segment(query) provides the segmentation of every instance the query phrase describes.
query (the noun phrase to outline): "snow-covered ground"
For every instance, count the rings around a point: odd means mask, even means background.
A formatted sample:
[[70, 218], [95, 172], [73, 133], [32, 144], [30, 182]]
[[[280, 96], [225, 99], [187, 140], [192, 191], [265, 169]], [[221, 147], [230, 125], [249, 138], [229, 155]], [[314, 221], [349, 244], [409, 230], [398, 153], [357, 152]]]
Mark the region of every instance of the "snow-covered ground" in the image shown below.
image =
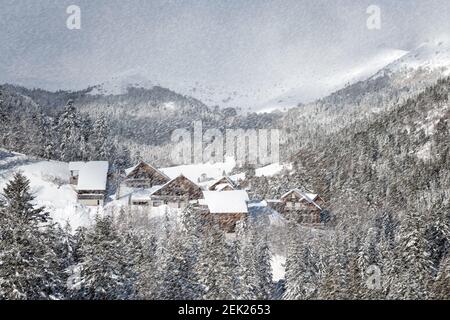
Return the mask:
[[[228, 176], [237, 164], [233, 158], [229, 157], [223, 162], [186, 165], [175, 166], [173, 167], [161, 168], [160, 170], [172, 179], [182, 174], [193, 182], [202, 184], [207, 179], [209, 183], [224, 176], [224, 172]], [[278, 174], [284, 169], [292, 169], [291, 164], [287, 164], [273, 163], [257, 169], [255, 171], [256, 177], [264, 176], [269, 177]], [[245, 179], [245, 173], [239, 173], [229, 176], [234, 180]]]
[[285, 269], [286, 257], [281, 255], [275, 254], [276, 255], [272, 255], [271, 261], [272, 273], [273, 281], [276, 282], [285, 278]]
[[205, 178], [212, 179], [217, 179], [223, 176], [223, 173], [228, 174], [232, 171], [236, 164], [235, 160], [232, 158], [227, 158], [225, 162], [209, 163], [196, 164], [186, 165], [181, 165], [172, 167], [162, 168], [160, 170], [172, 179], [182, 174], [193, 182], [197, 183]]
[[31, 190], [35, 197], [35, 204], [39, 206], [44, 206], [50, 213], [55, 222], [57, 222], [64, 226], [68, 221], [73, 230], [81, 226], [89, 225], [93, 220], [96, 214], [103, 210], [100, 208], [90, 208], [79, 205], [76, 201], [76, 194], [73, 188], [68, 182], [69, 172], [67, 163], [55, 161], [46, 161], [34, 160], [23, 155], [13, 153], [3, 152], [0, 155], [0, 190], [2, 190], [13, 176], [15, 172], [21, 171], [30, 181]]
[[280, 173], [284, 169], [290, 170], [292, 169], [292, 165], [290, 164], [286, 164], [275, 163], [259, 168], [255, 170], [255, 175], [259, 177], [264, 176], [269, 177]]

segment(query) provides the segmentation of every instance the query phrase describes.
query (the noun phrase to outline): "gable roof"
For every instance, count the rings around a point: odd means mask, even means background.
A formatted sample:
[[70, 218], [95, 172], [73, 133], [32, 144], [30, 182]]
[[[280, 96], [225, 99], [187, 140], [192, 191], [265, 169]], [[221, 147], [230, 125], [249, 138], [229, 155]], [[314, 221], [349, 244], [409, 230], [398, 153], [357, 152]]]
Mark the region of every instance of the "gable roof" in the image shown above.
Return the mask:
[[170, 178], [165, 174], [161, 171], [149, 164], [143, 161], [139, 162], [139, 163], [132, 167], [125, 169], [125, 174], [127, 177], [137, 169], [138, 167], [142, 166], [146, 166], [150, 168], [168, 180], [170, 180]]
[[209, 189], [212, 190], [216, 190], [218, 185], [229, 184], [232, 188], [236, 188], [237, 186], [236, 182], [234, 180], [227, 176], [224, 176], [216, 180], [210, 185]]
[[152, 194], [154, 193], [162, 187], [161, 185], [157, 185], [147, 189], [142, 189], [136, 190], [131, 193], [131, 199], [139, 201], [140, 200], [150, 200]]
[[234, 186], [228, 183], [222, 183], [215, 186], [215, 188], [216, 191], [221, 191], [225, 189], [227, 187], [229, 187], [234, 190], [235, 188]]
[[300, 200], [305, 200], [309, 203], [313, 204], [314, 205], [319, 209], [322, 210], [322, 209], [315, 201], [319, 198], [318, 194], [304, 192], [297, 188], [294, 188], [282, 195], [281, 198], [282, 199], [286, 197], [290, 194], [294, 192], [295, 193], [302, 199]]
[[106, 161], [91, 161], [87, 162], [69, 162], [69, 170], [78, 170], [79, 172], [78, 183], [76, 189], [79, 190], [99, 190], [103, 191], [106, 190], [108, 169], [109, 169], [109, 163]]
[[185, 180], [189, 182], [193, 187], [198, 188], [199, 191], [201, 191], [201, 188], [195, 183], [191, 180], [186, 177], [182, 174], [170, 180], [166, 183], [161, 186], [151, 194], [157, 195], [157, 193], [165, 189], [176, 182], [180, 180]]
[[234, 190], [232, 191], [203, 191], [204, 200], [203, 203], [207, 205], [209, 210], [211, 214], [218, 213], [248, 213], [247, 201], [249, 201], [248, 193], [244, 190]]

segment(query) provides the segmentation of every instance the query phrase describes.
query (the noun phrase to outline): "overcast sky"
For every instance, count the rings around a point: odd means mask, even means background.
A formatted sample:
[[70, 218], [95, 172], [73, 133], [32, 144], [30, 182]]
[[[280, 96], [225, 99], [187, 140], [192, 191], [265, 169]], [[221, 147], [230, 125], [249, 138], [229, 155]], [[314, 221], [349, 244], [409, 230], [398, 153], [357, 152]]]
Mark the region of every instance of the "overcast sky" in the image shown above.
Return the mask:
[[[318, 79], [361, 63], [381, 50], [388, 49], [409, 50], [426, 40], [450, 31], [450, 0], [345, 0], [340, 1], [326, 0], [270, 0], [127, 0], [0, 0], [0, 82], [12, 82], [53, 89], [64, 88], [80, 88], [107, 80], [115, 75], [135, 70], [147, 78], [175, 82], [207, 83], [212, 86], [249, 89], [266, 88], [290, 78], [303, 79]], [[66, 7], [76, 3], [81, 9], [81, 30], [66, 29]], [[366, 9], [373, 3], [381, 8], [382, 30], [368, 30]]]

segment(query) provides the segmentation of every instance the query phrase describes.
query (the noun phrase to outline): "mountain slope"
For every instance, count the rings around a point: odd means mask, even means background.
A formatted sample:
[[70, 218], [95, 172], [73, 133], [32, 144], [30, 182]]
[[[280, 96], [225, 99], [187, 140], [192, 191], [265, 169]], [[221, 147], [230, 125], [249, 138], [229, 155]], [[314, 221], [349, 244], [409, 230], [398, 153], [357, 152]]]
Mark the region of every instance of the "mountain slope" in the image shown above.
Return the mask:
[[399, 59], [388, 65], [385, 69], [395, 73], [403, 70], [412, 70], [425, 69], [430, 71], [442, 69], [444, 75], [450, 75], [450, 40], [446, 39], [437, 39], [437, 40], [426, 42], [422, 44], [414, 50], [406, 54]]
[[285, 150], [288, 155], [307, 145], [313, 145], [326, 136], [331, 135], [344, 128], [353, 125], [363, 118], [373, 118], [378, 113], [395, 108], [428, 87], [447, 74], [450, 67], [450, 42], [442, 40], [422, 45], [395, 61], [391, 63], [366, 80], [357, 82], [333, 93], [328, 96], [313, 103], [299, 106], [288, 111], [277, 124], [287, 132], [286, 143], [289, 147]]
[[[410, 99], [390, 110], [383, 110], [370, 119], [360, 119], [352, 125], [322, 137], [315, 143], [296, 150], [290, 158], [293, 163], [293, 169], [289, 173], [271, 177], [253, 177], [249, 182], [252, 186], [253, 193], [265, 199], [277, 198], [289, 189], [301, 187], [320, 194], [326, 202], [325, 206], [338, 226], [347, 230], [353, 226], [360, 228], [369, 221], [379, 222], [381, 216], [392, 215], [396, 221], [403, 221], [414, 214], [421, 214], [427, 226], [433, 223], [437, 213], [445, 213], [444, 217], [450, 217], [450, 133], [450, 76], [438, 81]], [[438, 252], [435, 262], [441, 257], [442, 252]], [[431, 234], [431, 242], [436, 241]], [[356, 234], [362, 230], [355, 230]]]
[[[278, 114], [240, 114], [233, 108], [208, 107], [200, 101], [190, 97], [181, 95], [168, 89], [156, 86], [149, 89], [144, 88], [128, 87], [125, 93], [105, 95], [95, 91], [93, 87], [80, 91], [63, 91], [51, 92], [39, 89], [31, 89], [10, 85], [4, 85], [0, 87], [0, 92], [3, 102], [0, 106], [0, 114], [17, 114], [17, 118], [7, 117], [5, 121], [9, 121], [14, 141], [3, 145], [15, 151], [33, 155], [40, 155], [27, 146], [23, 132], [33, 129], [25, 123], [33, 123], [35, 118], [42, 122], [54, 123], [62, 111], [68, 100], [72, 100], [76, 109], [83, 114], [88, 114], [93, 121], [103, 116], [107, 119], [110, 135], [117, 147], [125, 147], [131, 150], [132, 156], [142, 156], [147, 160], [158, 165], [167, 164], [170, 159], [170, 143], [171, 133], [178, 128], [192, 128], [194, 121], [201, 121], [205, 130], [209, 128], [221, 129], [230, 128], [272, 128], [274, 121], [282, 116]], [[16, 129], [21, 123], [26, 130]], [[37, 146], [40, 150], [44, 146]], [[47, 132], [53, 134], [52, 130]]]

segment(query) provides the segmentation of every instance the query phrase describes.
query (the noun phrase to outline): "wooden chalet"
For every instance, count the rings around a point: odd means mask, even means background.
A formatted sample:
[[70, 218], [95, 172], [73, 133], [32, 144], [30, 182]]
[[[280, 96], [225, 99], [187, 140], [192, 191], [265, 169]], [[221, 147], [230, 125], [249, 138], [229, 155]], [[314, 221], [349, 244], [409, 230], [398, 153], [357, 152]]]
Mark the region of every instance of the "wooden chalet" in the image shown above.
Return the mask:
[[231, 233], [235, 232], [236, 225], [238, 221], [246, 219], [248, 215], [248, 204], [249, 198], [247, 192], [244, 190], [235, 190], [231, 191], [204, 191], [203, 194], [204, 199], [200, 200], [207, 210], [207, 217], [214, 223], [218, 224], [220, 228], [226, 232]]
[[293, 189], [283, 194], [280, 199], [282, 204], [282, 212], [286, 217], [295, 219], [298, 223], [312, 224], [316, 224], [321, 223], [321, 217], [322, 207], [324, 200], [317, 194], [308, 192], [304, 192], [298, 189]]
[[106, 194], [108, 173], [109, 165], [107, 161], [91, 161], [87, 162], [70, 162], [69, 164], [70, 178], [69, 176], [70, 183], [74, 186], [77, 193], [77, 199], [79, 203], [89, 206], [103, 206]]
[[170, 207], [175, 208], [186, 208], [190, 201], [197, 200], [201, 199], [203, 196], [201, 188], [196, 184], [187, 178], [182, 174], [163, 185], [153, 192], [150, 195], [152, 206], [156, 207], [164, 204]]
[[225, 176], [214, 182], [208, 189], [211, 191], [229, 191], [236, 190], [238, 189], [238, 185], [230, 178]]
[[126, 176], [124, 182], [125, 186], [131, 188], [151, 188], [157, 185], [163, 185], [171, 180], [171, 179], [159, 170], [148, 164], [142, 161], [133, 167], [125, 170]]

